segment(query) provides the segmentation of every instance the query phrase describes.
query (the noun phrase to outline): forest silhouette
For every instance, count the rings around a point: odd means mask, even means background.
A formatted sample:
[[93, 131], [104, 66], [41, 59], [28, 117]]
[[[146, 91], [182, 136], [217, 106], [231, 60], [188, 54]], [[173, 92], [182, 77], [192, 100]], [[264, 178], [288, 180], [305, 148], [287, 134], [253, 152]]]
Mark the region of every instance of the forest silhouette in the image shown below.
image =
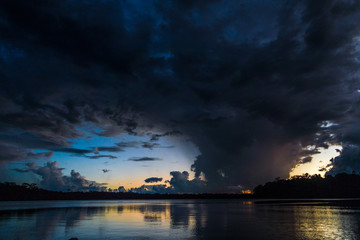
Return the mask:
[[360, 198], [360, 175], [342, 173], [335, 176], [328, 175], [322, 178], [319, 174], [313, 175], [305, 174], [291, 177], [290, 179], [277, 179], [273, 182], [269, 182], [264, 185], [257, 186], [254, 190], [254, 196], [258, 198]]
[[255, 187], [252, 194], [211, 193], [187, 194], [149, 194], [129, 192], [65, 192], [51, 191], [39, 188], [36, 184], [23, 183], [21, 186], [11, 182], [0, 183], [0, 201], [7, 201], [42, 200], [86, 200], [109, 199], [229, 199], [272, 198], [338, 198], [360, 198], [360, 175], [343, 173], [335, 176], [329, 175], [325, 177], [318, 175], [312, 175], [306, 174], [298, 176], [294, 176], [288, 179], [280, 179], [278, 178], [271, 182]]

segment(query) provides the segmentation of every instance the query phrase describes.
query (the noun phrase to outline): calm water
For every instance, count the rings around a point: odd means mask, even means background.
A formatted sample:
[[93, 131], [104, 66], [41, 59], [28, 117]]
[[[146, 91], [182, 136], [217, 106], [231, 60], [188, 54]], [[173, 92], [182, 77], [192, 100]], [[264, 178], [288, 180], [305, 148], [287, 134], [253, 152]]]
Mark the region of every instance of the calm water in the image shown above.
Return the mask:
[[278, 239], [360, 239], [360, 209], [330, 206], [313, 206], [308, 204], [298, 205], [264, 204], [256, 204], [252, 201], [230, 200], [150, 200], [146, 201], [54, 201], [32, 202], [0, 202], [0, 239], [69, 239], [76, 236], [79, 240], [86, 239]]

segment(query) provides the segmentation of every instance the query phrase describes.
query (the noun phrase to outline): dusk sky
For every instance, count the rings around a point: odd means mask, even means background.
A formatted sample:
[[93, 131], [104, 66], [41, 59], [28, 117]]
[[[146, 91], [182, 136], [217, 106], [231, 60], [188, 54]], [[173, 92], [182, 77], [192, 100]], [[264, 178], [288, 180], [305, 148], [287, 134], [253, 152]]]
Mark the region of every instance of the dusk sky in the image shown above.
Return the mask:
[[282, 0], [239, 0], [229, 1], [207, 0], [192, 1], [128, 0], [71, 0], [57, 1], [1, 0], [0, 5], [0, 182], [33, 182], [46, 189], [65, 191], [86, 191], [124, 188], [139, 192], [181, 193], [188, 192], [238, 192], [275, 179], [303, 173], [317, 174], [360, 173], [360, 0], [306, 0], [302, 1]]

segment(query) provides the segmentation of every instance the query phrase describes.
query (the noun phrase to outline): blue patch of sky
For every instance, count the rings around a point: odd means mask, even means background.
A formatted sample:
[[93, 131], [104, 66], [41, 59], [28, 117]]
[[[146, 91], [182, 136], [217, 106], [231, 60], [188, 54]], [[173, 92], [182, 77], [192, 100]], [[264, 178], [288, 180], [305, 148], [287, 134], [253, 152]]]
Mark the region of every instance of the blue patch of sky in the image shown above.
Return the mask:
[[[124, 152], [99, 152], [99, 155], [112, 155], [118, 158], [102, 158], [92, 159], [84, 157], [84, 155], [61, 152], [54, 152], [50, 161], [57, 161], [60, 168], [64, 168], [63, 175], [69, 175], [72, 168], [88, 179], [100, 182], [109, 182], [113, 188], [121, 185], [128, 186], [135, 186], [143, 183], [144, 179], [150, 177], [162, 177], [168, 180], [170, 171], [190, 171], [190, 167], [199, 151], [193, 144], [182, 137], [163, 137], [154, 143], [161, 145], [152, 149], [142, 147], [141, 143], [150, 141], [149, 136], [136, 136], [124, 134], [114, 137], [105, 137], [96, 135], [94, 132], [99, 132], [99, 129], [88, 126], [83, 126], [77, 129], [83, 131], [87, 134], [83, 138], [68, 140], [72, 143], [70, 148], [93, 150], [93, 153], [85, 154], [88, 156], [96, 156], [95, 151], [95, 147], [111, 147], [116, 146], [116, 143], [137, 141], [140, 144], [135, 148], [124, 148]], [[7, 171], [17, 183], [28, 182], [38, 182], [40, 178], [30, 173], [20, 173], [13, 171]], [[49, 159], [33, 160], [11, 162], [7, 167], [8, 170], [15, 168], [26, 169], [26, 163], [35, 161], [39, 166], [43, 166]], [[156, 161], [140, 162], [128, 161], [133, 157], [148, 157], [159, 158], [162, 160]], [[34, 153], [40, 153], [50, 151], [45, 149], [33, 149]], [[101, 169], [110, 169], [110, 172], [104, 173]]]

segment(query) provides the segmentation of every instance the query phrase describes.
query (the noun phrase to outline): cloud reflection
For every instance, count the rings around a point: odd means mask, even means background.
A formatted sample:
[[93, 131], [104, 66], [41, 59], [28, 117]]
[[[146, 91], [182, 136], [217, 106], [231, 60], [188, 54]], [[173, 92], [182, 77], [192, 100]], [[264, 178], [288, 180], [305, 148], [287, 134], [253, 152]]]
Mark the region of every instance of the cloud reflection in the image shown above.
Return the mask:
[[241, 239], [356, 239], [360, 232], [360, 213], [358, 209], [343, 208], [331, 206], [263, 204], [255, 204], [251, 201], [233, 201], [189, 200], [185, 201], [177, 200], [173, 201], [150, 201], [146, 202], [136, 201], [112, 202], [108, 206], [106, 201], [103, 206], [86, 207], [76, 207], [50, 208], [26, 210], [16, 210], [0, 211], [0, 239], [69, 239], [74, 236], [83, 239], [101, 239], [106, 238], [125, 239], [129, 238], [166, 239], [170, 236], [173, 238], [190, 239]]

